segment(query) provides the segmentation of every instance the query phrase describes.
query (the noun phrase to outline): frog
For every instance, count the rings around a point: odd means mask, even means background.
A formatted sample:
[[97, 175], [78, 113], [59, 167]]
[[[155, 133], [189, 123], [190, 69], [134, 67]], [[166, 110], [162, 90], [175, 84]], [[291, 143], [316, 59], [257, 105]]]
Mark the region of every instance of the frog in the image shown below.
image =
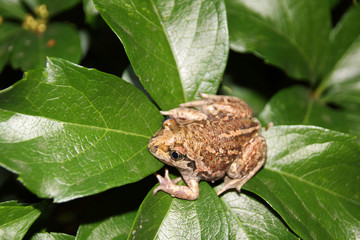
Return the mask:
[[[163, 121], [162, 126], [152, 137], [148, 144], [148, 149], [152, 155], [165, 164], [176, 168], [182, 176], [175, 179], [170, 179], [168, 168], [166, 168], [164, 177], [156, 173], [159, 184], [153, 191], [154, 196], [158, 191], [163, 191], [176, 198], [188, 200], [196, 200], [199, 196], [199, 182], [203, 180], [213, 182], [224, 178], [224, 184], [216, 194], [220, 195], [228, 190], [235, 189], [240, 192], [243, 185], [250, 179], [263, 167], [267, 154], [267, 146], [265, 138], [261, 134], [261, 125], [259, 121], [254, 115], [252, 108], [243, 100], [235, 96], [212, 95], [200, 93], [200, 99], [180, 104], [179, 107], [166, 111], [160, 111], [162, 115], [167, 116]], [[186, 185], [176, 185], [183, 179]]]

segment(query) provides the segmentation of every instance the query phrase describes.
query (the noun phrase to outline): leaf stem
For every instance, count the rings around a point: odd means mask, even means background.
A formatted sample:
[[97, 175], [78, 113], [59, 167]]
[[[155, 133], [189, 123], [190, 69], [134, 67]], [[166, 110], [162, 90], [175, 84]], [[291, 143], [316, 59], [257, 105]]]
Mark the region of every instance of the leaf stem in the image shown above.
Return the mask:
[[327, 79], [326, 79], [324, 80], [323, 80], [320, 84], [315, 90], [313, 93], [313, 99], [318, 99], [323, 92], [326, 88], [327, 84]]
[[312, 96], [310, 96], [309, 101], [307, 105], [306, 114], [305, 112], [304, 120], [303, 118], [302, 124], [306, 125], [308, 123], [311, 113], [313, 106], [314, 100]]

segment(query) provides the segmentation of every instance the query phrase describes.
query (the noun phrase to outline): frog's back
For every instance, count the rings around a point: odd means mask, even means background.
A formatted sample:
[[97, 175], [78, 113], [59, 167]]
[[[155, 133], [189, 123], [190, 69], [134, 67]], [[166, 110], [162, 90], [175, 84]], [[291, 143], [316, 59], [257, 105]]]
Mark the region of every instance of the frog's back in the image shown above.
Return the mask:
[[257, 135], [261, 126], [258, 121], [253, 119], [229, 118], [225, 118], [223, 119], [215, 119], [199, 121], [186, 124], [185, 128], [187, 132], [186, 135], [188, 140], [186, 147], [193, 156], [196, 164], [196, 169], [195, 171], [198, 177], [205, 180], [216, 180], [222, 178], [233, 161], [241, 154], [244, 147], [249, 140]]

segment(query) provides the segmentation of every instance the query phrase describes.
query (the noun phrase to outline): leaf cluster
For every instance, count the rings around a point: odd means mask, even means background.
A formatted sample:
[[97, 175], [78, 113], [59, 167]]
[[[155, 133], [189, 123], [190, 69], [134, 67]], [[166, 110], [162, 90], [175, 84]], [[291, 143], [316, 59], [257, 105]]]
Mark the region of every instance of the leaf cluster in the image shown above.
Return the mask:
[[[348, 7], [335, 23], [331, 14], [339, 3], [335, 0], [261, 0], [255, 1], [239, 0], [143, 1], [139, 0], [83, 1], [87, 22], [92, 23], [97, 12], [120, 40], [131, 64], [121, 77], [78, 65], [82, 53], [79, 34], [70, 23], [52, 22], [51, 17], [75, 5], [79, 1], [10, 1], [0, 0], [0, 71], [8, 64], [26, 71], [22, 80], [0, 92], [0, 164], [4, 169], [0, 177], [0, 189], [5, 187], [11, 172], [17, 175], [20, 182], [39, 198], [48, 199], [35, 204], [22, 204], [15, 201], [2, 201], [0, 207], [0, 238], [8, 239], [200, 239], [357, 239], [360, 235], [360, 126], [360, 7], [356, 5]], [[162, 117], [158, 110], [167, 110], [197, 98], [199, 92], [214, 94], [218, 92], [239, 96], [253, 106], [263, 126], [274, 125], [262, 132], [268, 144], [268, 155], [265, 166], [245, 185], [241, 194], [231, 191], [218, 197], [213, 189], [221, 188], [221, 183], [200, 182], [200, 197], [195, 201], [180, 200], [163, 193], [151, 194], [155, 184], [152, 174], [164, 166], [148, 152], [147, 143], [161, 125]], [[260, 86], [250, 90], [239, 86], [238, 81], [225, 70], [231, 55], [251, 54], [282, 71], [290, 86], [280, 89], [268, 100], [259, 93]], [[66, 233], [45, 233], [43, 229], [52, 209], [61, 204], [91, 201], [74, 236]], [[21, 24], [29, 10], [33, 12], [45, 3], [49, 12], [45, 32], [30, 31], [23, 28]], [[242, 63], [236, 63], [239, 72], [244, 71]]]

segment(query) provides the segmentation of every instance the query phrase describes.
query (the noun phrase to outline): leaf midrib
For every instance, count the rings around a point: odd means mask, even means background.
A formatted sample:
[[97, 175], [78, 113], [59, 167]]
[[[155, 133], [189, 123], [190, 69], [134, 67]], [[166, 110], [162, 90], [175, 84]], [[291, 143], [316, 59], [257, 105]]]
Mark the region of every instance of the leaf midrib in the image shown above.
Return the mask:
[[[173, 57], [175, 65], [174, 67], [176, 70], [178, 74], [180, 83], [182, 90], [184, 102], [188, 102], [187, 97], [185, 92], [184, 83], [182, 80], [183, 80], [181, 76], [178, 60], [174, 54], [174, 49], [171, 43], [172, 43], [171, 39], [169, 35], [165, 29], [167, 28], [159, 15], [159, 11], [156, 12], [154, 11], [162, 28], [161, 29], [166, 37], [167, 41], [168, 41], [168, 45], [171, 50], [171, 56]], [[158, 9], [156, 5], [153, 0], [151, 0], [151, 4], [152, 4], [154, 8]], [[173, 95], [173, 91], [171, 91], [172, 96]], [[177, 100], [179, 101], [177, 102], [183, 102], [181, 101]]]
[[126, 135], [130, 135], [143, 138], [150, 139], [151, 136], [149, 136], [141, 134], [129, 132], [123, 130], [110, 128], [108, 127], [95, 126], [84, 124], [77, 123], [66, 121], [58, 120], [51, 118], [43, 116], [33, 115], [29, 114], [25, 114], [8, 110], [6, 109], [1, 109], [4, 111], [12, 113], [15, 115], [16, 114], [27, 116], [37, 117], [52, 121], [57, 123], [61, 123], [66, 124], [77, 127], [90, 128], [88, 129], [102, 130], [106, 132], [120, 133]]
[[[171, 49], [172, 56], [174, 60], [175, 65], [174, 65], [155, 54], [146, 47], [140, 43], [137, 39], [133, 38], [132, 39], [149, 54], [153, 56], [160, 61], [165, 64], [174, 69], [175, 69], [178, 74], [180, 80], [180, 75], [179, 71], [178, 64], [173, 54], [173, 50], [171, 45], [169, 44], [169, 48]], [[168, 41], [168, 43], [170, 43], [169, 37], [164, 29], [166, 29], [165, 28], [162, 23], [160, 16], [157, 15], [160, 25], [161, 23], [162, 28], [161, 28], [149, 19], [142, 14], [137, 8], [135, 4], [131, 2], [135, 10], [142, 18], [160, 31], [162, 31], [166, 37]], [[171, 96], [175, 99], [177, 99], [177, 102], [181, 103], [183, 101], [179, 99], [178, 100], [178, 95], [174, 94], [173, 95], [173, 91], [170, 91]], [[117, 21], [112, 18], [110, 14], [109, 16], [111, 18], [116, 25]], [[117, 24], [120, 28], [125, 29], [124, 26]], [[156, 7], [155, 3], [151, 0], [151, 4]], [[182, 92], [183, 90], [182, 81], [180, 81], [180, 83], [182, 87]], [[129, 32], [131, 31], [127, 31], [125, 32]], [[185, 99], [185, 95], [184, 93], [184, 97]]]
[[285, 178], [286, 177], [290, 178], [295, 179], [300, 182], [304, 183], [313, 187], [314, 188], [321, 190], [330, 194], [338, 198], [340, 198], [359, 206], [360, 206], [360, 202], [355, 201], [350, 198], [348, 198], [345, 196], [341, 195], [338, 193], [331, 191], [330, 190], [315, 184], [316, 183], [311, 182], [300, 177], [292, 174], [274, 169], [268, 168], [265, 169], [268, 170], [272, 172], [274, 172]]

